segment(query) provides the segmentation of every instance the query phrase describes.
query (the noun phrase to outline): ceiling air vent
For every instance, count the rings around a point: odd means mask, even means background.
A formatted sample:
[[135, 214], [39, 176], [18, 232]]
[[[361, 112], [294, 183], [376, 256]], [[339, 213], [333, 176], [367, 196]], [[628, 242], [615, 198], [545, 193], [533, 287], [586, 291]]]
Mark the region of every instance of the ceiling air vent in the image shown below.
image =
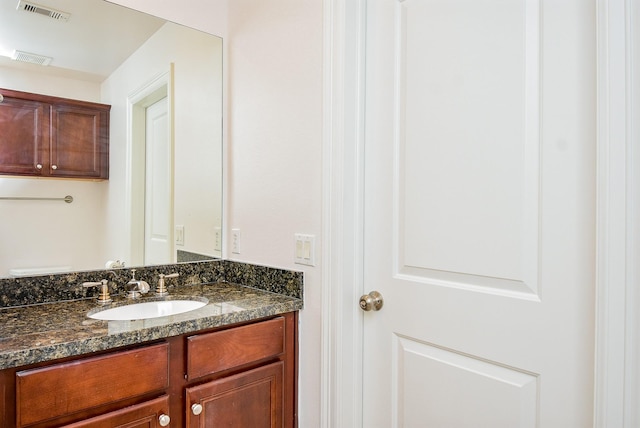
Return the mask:
[[35, 3], [22, 0], [18, 1], [17, 9], [32, 13], [35, 13], [41, 15], [60, 21], [69, 21], [70, 13], [60, 11], [44, 6], [36, 4]]
[[19, 61], [45, 66], [49, 65], [53, 58], [40, 55], [30, 53], [22, 51], [15, 50], [11, 58], [14, 60]]

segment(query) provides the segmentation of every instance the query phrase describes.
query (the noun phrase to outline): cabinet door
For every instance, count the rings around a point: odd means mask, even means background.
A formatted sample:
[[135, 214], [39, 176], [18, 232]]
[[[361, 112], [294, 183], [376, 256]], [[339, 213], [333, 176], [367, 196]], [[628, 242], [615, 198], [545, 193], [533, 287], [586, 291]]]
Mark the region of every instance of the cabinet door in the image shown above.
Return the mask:
[[277, 362], [262, 367], [193, 387], [187, 388], [186, 397], [187, 422], [186, 426], [190, 428], [203, 427], [235, 427], [274, 428], [283, 426], [283, 378], [284, 362]]
[[49, 106], [40, 102], [5, 96], [3, 101], [0, 105], [0, 173], [16, 175], [42, 175], [44, 162], [48, 146], [42, 143], [48, 141]]
[[[64, 428], [154, 428], [167, 425], [160, 425], [161, 418], [168, 418], [169, 402], [168, 396], [163, 396], [156, 399], [115, 411], [96, 417], [68, 425], [64, 425]], [[170, 419], [163, 419], [167, 424]]]
[[51, 137], [51, 163], [49, 172], [50, 176], [71, 177], [108, 178], [108, 112], [100, 109], [79, 106], [53, 105], [52, 110]]

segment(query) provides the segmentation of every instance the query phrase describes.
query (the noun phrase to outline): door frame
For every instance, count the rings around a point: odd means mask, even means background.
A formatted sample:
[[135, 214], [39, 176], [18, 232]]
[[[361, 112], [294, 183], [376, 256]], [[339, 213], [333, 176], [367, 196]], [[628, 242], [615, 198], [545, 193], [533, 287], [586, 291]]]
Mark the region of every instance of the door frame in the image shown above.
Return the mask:
[[[125, 231], [128, 241], [126, 259], [131, 266], [143, 265], [144, 257], [145, 214], [144, 210], [145, 200], [145, 182], [146, 168], [139, 166], [146, 164], [145, 160], [146, 156], [145, 144], [137, 144], [136, 142], [145, 141], [146, 125], [146, 108], [164, 96], [167, 97], [169, 120], [169, 142], [172, 154], [174, 153], [174, 132], [173, 128], [174, 108], [173, 102], [174, 64], [170, 63], [168, 69], [155, 76], [130, 93], [126, 101], [127, 115], [127, 120], [125, 182]], [[173, 155], [172, 156], [171, 169], [171, 222], [173, 222]], [[171, 242], [174, 243], [173, 228], [171, 226]]]
[[640, 307], [640, 294], [637, 290], [640, 277], [637, 262], [640, 252], [639, 240], [640, 216], [640, 156], [638, 152], [638, 127], [634, 130], [633, 123], [639, 119], [640, 99], [638, 72], [640, 60], [631, 48], [640, 43], [640, 32], [635, 28], [640, 22], [640, 7], [631, 0], [597, 0], [597, 7], [597, 177], [596, 258], [596, 346], [594, 425], [598, 427], [634, 427], [640, 425], [640, 414], [637, 409], [640, 398], [640, 373], [636, 367], [640, 353], [638, 318], [634, 315]]
[[[640, 292], [636, 292], [639, 275], [632, 262], [640, 257], [640, 195], [640, 166], [640, 155], [632, 150], [634, 141], [640, 143], [633, 133], [631, 115], [640, 109], [638, 88], [633, 98], [627, 96], [640, 82], [630, 80], [633, 61], [632, 38], [640, 45], [640, 36], [632, 23], [640, 14], [632, 11], [632, 0], [597, 0], [597, 150], [596, 285], [594, 427], [636, 427], [640, 420], [635, 404], [640, 398], [640, 375], [632, 363], [640, 357], [639, 328], [631, 310], [640, 308]], [[357, 304], [358, 299], [365, 291], [363, 280], [363, 236], [364, 60], [366, 0], [324, 0], [323, 139], [323, 213], [321, 379], [321, 427], [362, 427], [362, 350], [363, 316]]]

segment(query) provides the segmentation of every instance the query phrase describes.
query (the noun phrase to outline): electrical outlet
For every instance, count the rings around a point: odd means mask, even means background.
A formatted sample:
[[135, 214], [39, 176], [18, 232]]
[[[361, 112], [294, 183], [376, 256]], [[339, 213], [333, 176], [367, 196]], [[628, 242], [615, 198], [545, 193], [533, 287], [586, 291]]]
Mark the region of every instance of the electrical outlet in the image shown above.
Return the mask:
[[222, 250], [221, 245], [221, 234], [222, 236], [221, 228], [219, 227], [215, 227], [215, 245], [214, 249], [217, 251], [221, 251]]
[[184, 244], [184, 226], [182, 225], [176, 225], [175, 228], [175, 239], [176, 245], [179, 245], [183, 246]]
[[240, 254], [240, 242], [241, 234], [240, 229], [232, 229], [232, 233], [231, 237], [232, 241], [232, 250], [231, 248], [232, 253], [236, 254]]
[[297, 264], [307, 265], [311, 266], [315, 266], [315, 235], [299, 234], [298, 233], [294, 235], [294, 262]]

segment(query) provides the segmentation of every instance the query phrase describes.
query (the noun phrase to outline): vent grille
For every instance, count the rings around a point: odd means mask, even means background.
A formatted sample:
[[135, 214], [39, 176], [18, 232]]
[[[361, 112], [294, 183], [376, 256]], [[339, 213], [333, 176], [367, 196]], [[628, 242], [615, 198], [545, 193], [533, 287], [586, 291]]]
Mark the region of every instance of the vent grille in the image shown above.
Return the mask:
[[17, 10], [22, 10], [26, 12], [33, 13], [41, 15], [60, 21], [68, 21], [70, 17], [70, 13], [60, 11], [40, 5], [30, 2], [22, 0], [18, 0]]
[[45, 66], [49, 65], [53, 58], [44, 56], [16, 50], [13, 54], [11, 58], [14, 60], [34, 64]]

